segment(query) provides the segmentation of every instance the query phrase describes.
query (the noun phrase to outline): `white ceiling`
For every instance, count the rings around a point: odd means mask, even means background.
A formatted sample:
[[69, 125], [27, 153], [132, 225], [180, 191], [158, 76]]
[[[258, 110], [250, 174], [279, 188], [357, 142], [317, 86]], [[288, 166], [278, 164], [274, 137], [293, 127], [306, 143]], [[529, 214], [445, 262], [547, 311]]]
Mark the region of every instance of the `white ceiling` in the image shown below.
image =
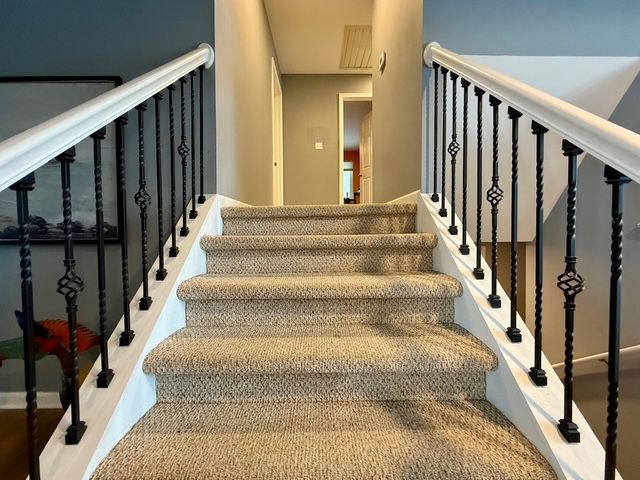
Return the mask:
[[344, 107], [344, 150], [355, 150], [359, 149], [360, 141], [360, 127], [363, 119], [366, 114], [372, 111], [372, 103], [369, 99], [368, 101], [351, 101], [345, 102]]
[[324, 73], [371, 73], [371, 69], [345, 70], [339, 68], [344, 29], [345, 25], [371, 25], [373, 0], [264, 0], [281, 71], [281, 73], [315, 74]]

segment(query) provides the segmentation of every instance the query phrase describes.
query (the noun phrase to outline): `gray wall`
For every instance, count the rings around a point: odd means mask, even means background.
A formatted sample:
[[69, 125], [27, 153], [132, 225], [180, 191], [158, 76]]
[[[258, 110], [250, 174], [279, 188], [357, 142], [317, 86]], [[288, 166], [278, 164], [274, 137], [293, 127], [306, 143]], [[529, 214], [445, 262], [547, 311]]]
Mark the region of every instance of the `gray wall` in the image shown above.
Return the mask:
[[[2, 4], [0, 39], [0, 76], [17, 75], [119, 75], [126, 81], [195, 48], [200, 42], [214, 44], [214, 20], [213, 3], [209, 0], [191, 0], [178, 4], [170, 0], [112, 0], [108, 2], [89, 0], [81, 2], [70, 0], [4, 0]], [[65, 318], [64, 301], [55, 291], [57, 279], [63, 274], [61, 246], [33, 246], [33, 256], [36, 318]], [[20, 307], [18, 249], [14, 246], [0, 245], [0, 277], [4, 279], [0, 293], [0, 340], [21, 335], [12, 312]], [[131, 113], [127, 133], [127, 177], [129, 184], [128, 216], [131, 282], [135, 292], [141, 280], [139, 229], [139, 214], [132, 197], [137, 187], [137, 122], [135, 111]], [[78, 272], [85, 282], [85, 290], [79, 297], [79, 321], [97, 331], [97, 293], [95, 245], [77, 245]], [[213, 193], [215, 186], [214, 74], [210, 71], [205, 74], [205, 130], [206, 190]], [[108, 310], [109, 322], [111, 329], [121, 316], [119, 250], [116, 246], [107, 246]], [[148, 160], [147, 178], [149, 190], [153, 198], [156, 192], [153, 117], [153, 105], [149, 104], [146, 119], [148, 126], [145, 137]], [[22, 364], [17, 361], [7, 361], [0, 369], [0, 391], [22, 390], [23, 386]], [[38, 362], [39, 390], [57, 390], [60, 370], [52, 358]], [[157, 256], [156, 204], [154, 199], [150, 209], [150, 258]], [[165, 124], [163, 156], [168, 174], [168, 132]], [[163, 122], [168, 123], [168, 103], [165, 95], [162, 112]], [[169, 192], [169, 175], [164, 174], [164, 191]], [[86, 361], [92, 360], [98, 353], [96, 348], [87, 356]], [[169, 207], [169, 196], [166, 192], [164, 200], [165, 213]], [[169, 228], [168, 220], [165, 224], [165, 233]]]
[[[371, 93], [371, 75], [308, 75], [282, 75], [283, 94], [284, 146], [284, 204], [337, 204], [339, 200], [339, 127], [339, 93]], [[323, 141], [324, 150], [314, 150], [315, 141]]]
[[373, 132], [373, 196], [375, 202], [385, 202], [419, 189], [421, 185], [422, 111], [422, 38], [422, 0], [403, 0], [400, 8], [398, 0], [375, 0], [373, 11], [373, 61], [375, 65], [380, 54], [384, 49], [387, 58], [384, 72], [375, 71], [373, 75], [373, 93], [374, 97], [372, 122]]
[[216, 82], [218, 95], [217, 100], [217, 165], [218, 193], [252, 205], [270, 205], [272, 201], [272, 90], [272, 60], [276, 55], [264, 5], [262, 0], [216, 0]]

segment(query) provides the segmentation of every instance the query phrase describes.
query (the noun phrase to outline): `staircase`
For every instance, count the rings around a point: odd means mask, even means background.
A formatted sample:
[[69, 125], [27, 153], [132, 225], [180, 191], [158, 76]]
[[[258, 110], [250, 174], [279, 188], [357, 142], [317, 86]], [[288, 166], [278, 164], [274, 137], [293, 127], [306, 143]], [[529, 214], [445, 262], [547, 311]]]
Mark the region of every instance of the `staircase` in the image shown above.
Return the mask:
[[200, 244], [207, 254], [207, 274], [186, 280], [177, 291], [186, 304], [187, 326], [166, 340], [146, 357], [143, 369], [157, 378], [157, 403], [102, 462], [93, 479], [391, 479], [556, 479], [547, 462], [505, 417], [485, 399], [485, 375], [497, 367], [494, 353], [454, 322], [454, 300], [462, 294], [458, 281], [432, 270], [432, 251], [437, 248], [435, 235], [415, 233], [416, 205], [381, 205], [300, 207], [232, 207], [222, 209], [224, 235], [205, 237]]

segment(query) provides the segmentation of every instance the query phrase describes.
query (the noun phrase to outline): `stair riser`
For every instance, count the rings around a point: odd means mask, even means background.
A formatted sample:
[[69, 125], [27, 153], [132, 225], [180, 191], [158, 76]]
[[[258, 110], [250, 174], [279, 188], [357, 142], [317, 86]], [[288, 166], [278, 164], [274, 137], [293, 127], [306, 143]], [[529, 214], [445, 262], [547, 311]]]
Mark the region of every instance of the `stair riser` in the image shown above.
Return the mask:
[[187, 326], [216, 326], [283, 325], [323, 325], [413, 323], [452, 323], [454, 318], [454, 300], [449, 298], [432, 298], [386, 299], [282, 299], [258, 300], [249, 299], [201, 300], [190, 300], [186, 302]]
[[264, 402], [285, 401], [316, 402], [373, 400], [377, 401], [412, 400], [446, 400], [483, 399], [485, 395], [485, 373], [478, 371], [400, 373], [394, 372], [381, 373], [315, 374], [243, 375], [235, 374], [160, 374], [157, 378], [157, 393], [159, 402], [181, 402], [202, 403], [225, 402]]
[[215, 250], [207, 252], [207, 273], [229, 275], [334, 273], [381, 273], [427, 271], [432, 270], [432, 249], [407, 249], [403, 251], [392, 249], [369, 249], [359, 250], [355, 249], [333, 250]]
[[341, 217], [304, 217], [258, 218], [224, 218], [223, 235], [333, 235], [411, 233], [415, 233], [415, 213], [410, 214], [387, 216], [383, 215], [367, 216]]

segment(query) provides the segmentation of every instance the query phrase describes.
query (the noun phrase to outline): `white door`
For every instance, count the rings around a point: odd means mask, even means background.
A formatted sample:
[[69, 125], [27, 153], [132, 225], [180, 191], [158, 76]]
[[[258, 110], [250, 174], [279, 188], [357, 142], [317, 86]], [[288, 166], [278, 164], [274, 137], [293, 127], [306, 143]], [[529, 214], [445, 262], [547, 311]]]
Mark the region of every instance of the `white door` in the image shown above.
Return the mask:
[[284, 188], [283, 181], [283, 120], [282, 91], [278, 74], [274, 59], [272, 58], [272, 133], [273, 154], [272, 157], [273, 167], [273, 171], [272, 175], [273, 183], [272, 189], [273, 195], [272, 201], [274, 206], [278, 206], [283, 205], [283, 192]]
[[373, 113], [369, 112], [363, 119], [361, 125], [360, 148], [360, 203], [365, 204], [373, 202], [372, 189], [372, 126], [371, 122]]

